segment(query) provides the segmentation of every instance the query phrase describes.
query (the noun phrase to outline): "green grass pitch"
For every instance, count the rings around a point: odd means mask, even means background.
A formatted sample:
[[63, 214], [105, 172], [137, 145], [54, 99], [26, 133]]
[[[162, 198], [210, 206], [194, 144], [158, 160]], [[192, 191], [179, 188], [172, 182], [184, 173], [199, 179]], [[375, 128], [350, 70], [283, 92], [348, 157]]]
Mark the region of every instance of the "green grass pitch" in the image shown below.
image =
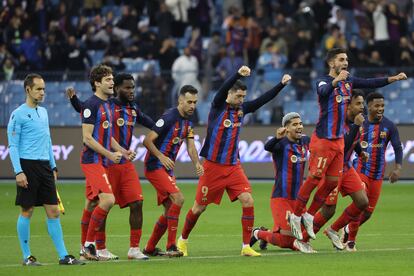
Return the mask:
[[[414, 275], [414, 217], [413, 213], [414, 185], [400, 184], [384, 184], [380, 201], [372, 218], [360, 230], [357, 243], [358, 253], [336, 252], [327, 238], [319, 232], [313, 246], [319, 253], [307, 255], [271, 246], [258, 258], [240, 257], [241, 241], [240, 206], [239, 202], [231, 203], [225, 195], [220, 206], [211, 205], [201, 217], [190, 236], [189, 257], [176, 259], [154, 258], [148, 261], [128, 261], [126, 257], [129, 245], [128, 209], [121, 210], [115, 205], [108, 218], [107, 231], [107, 247], [114, 253], [120, 256], [120, 261], [92, 263], [79, 267], [62, 267], [57, 265], [57, 257], [46, 229], [44, 208], [36, 208], [31, 224], [31, 251], [45, 266], [39, 267], [21, 267], [21, 254], [16, 235], [16, 220], [20, 209], [14, 206], [15, 192], [15, 183], [0, 184], [0, 275], [21, 275], [29, 273], [35, 275], [201, 275], [361, 275]], [[70, 253], [77, 256], [79, 251], [80, 217], [84, 202], [84, 185], [78, 184], [60, 184], [59, 188], [67, 213], [61, 218], [67, 247]], [[255, 201], [255, 225], [272, 227], [272, 221], [269, 205], [269, 200], [272, 183], [253, 183], [253, 194]], [[145, 246], [156, 220], [163, 210], [156, 206], [155, 190], [148, 184], [143, 184], [144, 196], [144, 223], [141, 249]], [[196, 185], [190, 184], [178, 184], [185, 195], [186, 200], [180, 216], [180, 232], [187, 212], [194, 200]], [[349, 198], [340, 198], [337, 216], [349, 202]], [[158, 245], [165, 249], [165, 236]]]

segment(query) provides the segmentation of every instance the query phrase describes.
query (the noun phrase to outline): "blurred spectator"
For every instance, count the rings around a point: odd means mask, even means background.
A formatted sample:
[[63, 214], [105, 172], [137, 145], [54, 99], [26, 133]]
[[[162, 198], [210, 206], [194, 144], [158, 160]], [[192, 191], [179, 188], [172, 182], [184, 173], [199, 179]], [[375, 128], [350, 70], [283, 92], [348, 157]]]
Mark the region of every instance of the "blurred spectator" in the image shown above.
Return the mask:
[[214, 14], [214, 7], [213, 0], [193, 0], [192, 3], [192, 8], [189, 9], [189, 20], [191, 25], [200, 28], [201, 34], [201, 36], [205, 37], [210, 35], [210, 32], [211, 18], [210, 14]]
[[141, 110], [155, 120], [163, 114], [169, 105], [166, 99], [168, 99], [167, 92], [167, 85], [162, 77], [155, 75], [155, 68], [152, 64], [148, 64], [148, 66], [144, 67], [144, 71], [142, 75], [139, 76], [137, 81], [138, 87], [138, 94], [136, 100]]
[[376, 51], [372, 51], [370, 56], [367, 61], [367, 64], [365, 64], [369, 67], [380, 67], [384, 66], [384, 62], [381, 58], [379, 51], [374, 50]]
[[158, 30], [159, 32], [158, 34], [160, 39], [162, 40], [171, 36], [172, 35], [172, 31], [174, 19], [173, 15], [172, 15], [168, 9], [167, 5], [162, 1], [160, 5], [159, 11], [156, 16]]
[[56, 71], [63, 71], [66, 67], [66, 60], [65, 51], [64, 53], [65, 47], [60, 42], [56, 41], [56, 37], [55, 33], [52, 32], [47, 35], [47, 42], [45, 46], [44, 56], [45, 62], [45, 70]]
[[36, 36], [32, 36], [31, 31], [27, 29], [27, 30], [24, 31], [24, 38], [21, 43], [20, 47], [20, 51], [25, 57], [27, 61], [31, 66], [34, 69], [41, 69], [43, 68], [42, 59], [42, 47], [40, 39]]
[[257, 21], [254, 17], [249, 17], [247, 20], [247, 36], [246, 43], [248, 59], [248, 63], [250, 68], [253, 69], [255, 68], [256, 62], [259, 55], [260, 45], [261, 47], [262, 36], [263, 30]]
[[102, 0], [84, 0], [83, 3], [83, 8], [85, 15], [90, 16], [92, 16], [100, 13], [102, 6]]
[[88, 68], [91, 67], [92, 63], [91, 59], [84, 48], [79, 46], [74, 36], [69, 36], [68, 39], [67, 43], [68, 45], [67, 49], [66, 54], [67, 61], [66, 66], [67, 69], [73, 71], [84, 71]]
[[288, 46], [286, 41], [279, 33], [278, 29], [275, 27], [271, 26], [268, 30], [269, 36], [262, 41], [260, 49], [260, 53], [263, 54], [266, 50], [266, 49], [269, 44], [270, 43], [278, 48], [280, 53], [281, 53], [286, 56], [288, 56]]
[[246, 47], [247, 31], [247, 23], [246, 19], [239, 14], [239, 10], [235, 8], [234, 14], [229, 21], [227, 30], [226, 35], [226, 44], [229, 48], [233, 49], [237, 56], [247, 57], [247, 53], [245, 51]]
[[327, 25], [328, 20], [330, 16], [330, 14], [332, 7], [331, 3], [330, 3], [326, 0], [317, 0], [311, 7], [314, 13], [315, 20], [317, 24], [317, 38], [318, 42], [327, 31], [328, 30]]
[[13, 60], [9, 57], [7, 57], [2, 64], [2, 71], [4, 78], [4, 80], [12, 80], [13, 75], [15, 68], [15, 66]]
[[130, 34], [135, 32], [137, 31], [138, 17], [136, 9], [128, 5], [123, 5], [122, 8], [122, 14], [121, 18], [116, 25], [119, 29], [126, 30], [130, 32]]
[[[194, 86], [199, 92], [202, 92], [200, 83], [198, 80], [198, 76], [199, 70], [197, 58], [193, 56], [192, 57], [190, 49], [187, 46], [184, 50], [184, 54], [177, 58], [174, 62], [172, 68], [172, 76], [175, 82], [176, 88], [172, 97], [174, 100], [176, 97], [176, 93], [183, 85], [190, 84]], [[201, 95], [203, 93], [198, 93]]]
[[266, 46], [266, 51], [259, 57], [258, 62], [258, 69], [263, 69], [266, 71], [270, 71], [276, 69], [283, 69], [287, 62], [287, 58], [284, 54], [280, 52], [279, 48], [274, 44], [272, 42], [268, 42]]
[[414, 49], [413, 45], [409, 43], [408, 39], [405, 37], [401, 37], [399, 44], [399, 46], [397, 51], [397, 55], [395, 58], [396, 64], [398, 64], [398, 66], [413, 66], [414, 64]]
[[243, 59], [240, 57], [235, 55], [235, 53], [233, 49], [228, 49], [227, 54], [224, 58], [222, 58], [220, 62], [216, 68], [216, 72], [217, 72], [220, 78], [220, 82], [224, 81], [233, 74], [243, 65], [244, 65]]
[[332, 25], [330, 29], [330, 33], [325, 37], [324, 42], [324, 51], [328, 51], [334, 48], [346, 48], [346, 41], [344, 36], [345, 35], [340, 32], [340, 28], [336, 25]]
[[172, 67], [175, 60], [179, 57], [179, 53], [177, 47], [176, 49], [176, 44], [175, 40], [171, 38], [166, 38], [162, 43], [162, 45], [159, 51], [159, 62], [161, 70], [161, 76], [167, 80], [168, 82], [171, 78], [171, 73], [170, 71]]
[[202, 39], [200, 31], [200, 29], [196, 27], [192, 29], [191, 36], [189, 39], [188, 43], [188, 47], [190, 48], [191, 55], [195, 56], [196, 57], [199, 64], [199, 65], [202, 64]]
[[189, 0], [165, 0], [166, 6], [167, 4], [168, 9], [174, 17], [174, 21], [172, 27], [173, 36], [178, 37], [182, 37], [184, 33], [186, 27], [188, 23], [188, 10], [190, 7], [191, 1]]

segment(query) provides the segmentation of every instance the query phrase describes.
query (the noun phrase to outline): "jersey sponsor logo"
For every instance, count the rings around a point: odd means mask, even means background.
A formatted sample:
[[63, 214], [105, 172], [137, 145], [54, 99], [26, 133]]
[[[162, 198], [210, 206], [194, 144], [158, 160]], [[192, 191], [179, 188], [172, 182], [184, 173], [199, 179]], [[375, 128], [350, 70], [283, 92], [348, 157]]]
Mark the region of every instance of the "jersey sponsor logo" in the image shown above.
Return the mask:
[[341, 95], [337, 95], [336, 97], [336, 101], [337, 103], [341, 103], [343, 101], [343, 97]]
[[89, 118], [91, 115], [91, 110], [89, 109], [85, 109], [83, 113], [84, 118]]
[[121, 127], [122, 126], [126, 123], [125, 122], [123, 118], [118, 118], [117, 121], [117, 125]]
[[364, 141], [363, 141], [360, 143], [362, 148], [364, 148], [364, 149], [368, 147], [368, 142]]
[[172, 140], [173, 144], [178, 144], [180, 142], [180, 138], [178, 137], [176, 137]]
[[318, 87], [323, 86], [321, 85], [326, 85], [327, 83], [325, 81], [321, 81], [320, 83], [319, 81]]
[[223, 123], [224, 127], [229, 128], [232, 124], [230, 120], [228, 119], [226, 119], [226, 121], [225, 119]]
[[380, 138], [384, 139], [385, 137], [386, 139], [387, 133], [386, 131], [385, 131], [381, 131], [380, 134]]
[[158, 127], [162, 127], [164, 124], [164, 120], [163, 119], [159, 119], [156, 123], [155, 125]]
[[369, 146], [373, 148], [382, 148], [383, 146], [383, 144], [374, 144], [370, 143]]
[[105, 121], [102, 123], [102, 127], [105, 129], [107, 129], [110, 125], [109, 121], [105, 120], [107, 121]]

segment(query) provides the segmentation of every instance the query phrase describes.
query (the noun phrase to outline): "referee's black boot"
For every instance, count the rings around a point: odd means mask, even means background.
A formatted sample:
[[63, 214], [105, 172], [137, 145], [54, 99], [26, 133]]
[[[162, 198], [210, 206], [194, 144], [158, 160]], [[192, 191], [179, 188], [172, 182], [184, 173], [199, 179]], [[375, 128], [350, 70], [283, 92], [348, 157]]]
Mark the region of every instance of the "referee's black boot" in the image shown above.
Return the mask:
[[31, 255], [25, 259], [24, 260], [22, 264], [24, 266], [41, 266], [41, 265], [34, 256]]
[[73, 255], [66, 255], [63, 259], [59, 260], [59, 265], [85, 265], [85, 263], [81, 261], [76, 259]]

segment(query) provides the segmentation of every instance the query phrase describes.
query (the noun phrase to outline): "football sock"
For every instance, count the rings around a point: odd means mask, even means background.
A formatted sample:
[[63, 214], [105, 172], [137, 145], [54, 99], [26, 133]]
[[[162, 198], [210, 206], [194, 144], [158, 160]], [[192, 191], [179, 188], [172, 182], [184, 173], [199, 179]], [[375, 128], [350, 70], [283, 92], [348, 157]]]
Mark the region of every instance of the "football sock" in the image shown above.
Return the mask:
[[163, 215], [161, 215], [155, 225], [152, 233], [149, 240], [148, 241], [146, 246], [146, 250], [149, 252], [152, 252], [155, 248], [160, 239], [164, 234], [167, 229], [167, 218]]
[[182, 207], [173, 203], [172, 203], [167, 213], [168, 236], [167, 241], [167, 249], [168, 249], [173, 245], [175, 245], [177, 229], [179, 218], [181, 208]]
[[331, 229], [337, 232], [338, 231], [350, 222], [352, 221], [354, 222], [359, 221], [360, 217], [360, 214], [364, 211], [362, 210], [361, 210], [352, 202], [344, 211], [340, 217], [331, 225]]
[[86, 240], [87, 233], [90, 220], [92, 214], [93, 213], [89, 211], [85, 209], [84, 208], [81, 220], [81, 245], [85, 245], [84, 244]]
[[96, 234], [101, 228], [104, 223], [107, 216], [108, 212], [97, 206], [92, 213], [88, 229], [86, 241], [87, 242], [91, 243], [95, 242]]
[[30, 218], [25, 217], [21, 215], [19, 215], [17, 222], [17, 229], [18, 237], [23, 256], [23, 260], [24, 259], [31, 255], [30, 246]]
[[250, 243], [250, 239], [251, 233], [254, 223], [254, 207], [243, 207], [242, 210], [242, 215], [241, 220], [242, 228], [243, 244], [248, 244]]
[[64, 259], [64, 257], [68, 255], [68, 253], [65, 246], [63, 238], [63, 233], [60, 221], [60, 218], [48, 218], [47, 221], [47, 226], [48, 232], [54, 244], [59, 256], [59, 259]]
[[259, 239], [260, 239], [264, 240], [273, 245], [278, 246], [282, 248], [289, 248], [294, 249], [293, 244], [295, 238], [290, 236], [283, 235], [278, 232], [272, 232], [259, 230], [257, 235]]
[[131, 229], [130, 232], [130, 246], [131, 248], [135, 247], [139, 247], [139, 245], [142, 233], [142, 229]]
[[183, 230], [181, 235], [182, 239], [188, 239], [188, 237], [190, 233], [195, 225], [200, 215], [195, 215], [192, 211], [192, 209], [190, 209], [187, 214]]
[[95, 240], [96, 244], [96, 249], [98, 250], [102, 250], [106, 248], [106, 235], [105, 230], [102, 231], [100, 230], [96, 232]]
[[325, 182], [320, 186], [319, 187], [307, 212], [312, 215], [314, 216], [319, 209], [321, 208], [329, 194], [338, 186], [339, 180], [325, 180]]
[[318, 185], [320, 180], [315, 178], [309, 177], [308, 177], [299, 190], [296, 201], [295, 200], [294, 214], [299, 217], [301, 216], [306, 207], [306, 205], [312, 192]]

